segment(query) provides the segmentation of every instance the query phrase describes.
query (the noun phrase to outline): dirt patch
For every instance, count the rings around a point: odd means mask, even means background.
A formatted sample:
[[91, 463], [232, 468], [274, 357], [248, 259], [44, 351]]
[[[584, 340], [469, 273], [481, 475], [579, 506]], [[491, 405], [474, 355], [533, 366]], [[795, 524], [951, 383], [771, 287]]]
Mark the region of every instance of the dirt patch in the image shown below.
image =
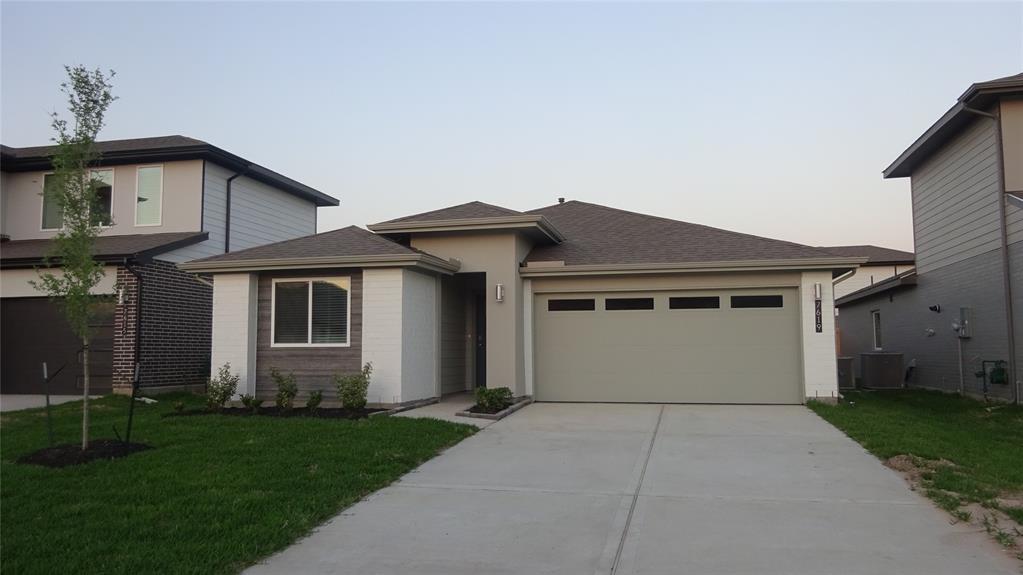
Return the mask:
[[999, 508], [1008, 508], [1023, 507], [1023, 495], [1016, 493], [1002, 495], [989, 502], [981, 503], [967, 500], [958, 494], [933, 488], [923, 476], [940, 468], [947, 467], [956, 468], [955, 464], [946, 460], [929, 460], [904, 454], [891, 457], [883, 462], [886, 466], [901, 473], [914, 491], [924, 493], [951, 514], [953, 523], [961, 522], [983, 530], [1011, 554], [1018, 559], [1023, 560], [1023, 526]]
[[152, 449], [149, 445], [138, 443], [125, 443], [121, 441], [108, 439], [93, 440], [86, 450], [82, 450], [80, 444], [65, 444], [42, 449], [19, 458], [17, 463], [39, 465], [49, 467], [59, 468], [77, 465], [103, 459], [110, 460], [124, 457], [137, 452]]
[[218, 411], [194, 409], [164, 414], [163, 417], [201, 416], [206, 415], [223, 415], [245, 417], [282, 417], [286, 418], [299, 417], [307, 417], [329, 419], [339, 419], [354, 420], [367, 418], [374, 413], [388, 410], [366, 408], [358, 410], [343, 408], [318, 408], [314, 410], [303, 408], [282, 409], [275, 406], [262, 407], [255, 411], [249, 408], [241, 407], [226, 407]]

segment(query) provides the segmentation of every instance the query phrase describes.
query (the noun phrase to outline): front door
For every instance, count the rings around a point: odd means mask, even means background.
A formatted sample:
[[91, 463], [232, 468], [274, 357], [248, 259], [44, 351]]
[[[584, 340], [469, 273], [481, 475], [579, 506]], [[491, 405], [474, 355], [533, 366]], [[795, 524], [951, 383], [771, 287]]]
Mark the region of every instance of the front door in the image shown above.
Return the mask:
[[474, 307], [475, 319], [475, 347], [474, 351], [475, 355], [475, 378], [474, 387], [486, 387], [486, 300], [484, 291], [478, 291], [474, 293], [475, 301]]

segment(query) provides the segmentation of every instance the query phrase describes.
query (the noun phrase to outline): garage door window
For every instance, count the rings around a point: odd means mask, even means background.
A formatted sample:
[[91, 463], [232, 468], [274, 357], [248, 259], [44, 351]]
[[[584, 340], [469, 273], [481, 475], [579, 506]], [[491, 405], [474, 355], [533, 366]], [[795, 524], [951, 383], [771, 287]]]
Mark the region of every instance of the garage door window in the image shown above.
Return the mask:
[[720, 308], [720, 298], [716, 296], [698, 296], [694, 297], [669, 297], [669, 309], [716, 309]]
[[783, 295], [748, 295], [746, 296], [731, 296], [731, 307], [739, 309], [746, 308], [783, 308]]
[[548, 301], [548, 311], [595, 311], [595, 299], [552, 299]]
[[654, 298], [606, 298], [605, 303], [605, 310], [611, 311], [630, 310], [654, 310]]

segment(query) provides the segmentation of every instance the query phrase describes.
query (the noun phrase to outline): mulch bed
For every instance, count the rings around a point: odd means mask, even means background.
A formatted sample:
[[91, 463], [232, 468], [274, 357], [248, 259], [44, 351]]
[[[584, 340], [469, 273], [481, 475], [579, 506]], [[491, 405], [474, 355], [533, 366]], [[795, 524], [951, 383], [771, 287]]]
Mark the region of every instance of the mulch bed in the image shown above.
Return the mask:
[[355, 410], [344, 408], [320, 408], [312, 410], [302, 407], [298, 407], [287, 410], [274, 406], [260, 408], [256, 414], [252, 409], [243, 407], [225, 407], [218, 411], [213, 411], [202, 409], [193, 409], [163, 414], [166, 417], [213, 415], [225, 415], [246, 417], [253, 416], [284, 417], [309, 417], [329, 419], [341, 419], [354, 420], [366, 418], [373, 413], [388, 410], [367, 408], [359, 410]]
[[64, 444], [46, 448], [34, 452], [17, 459], [18, 463], [39, 465], [48, 467], [59, 468], [81, 464], [96, 460], [106, 459], [111, 460], [127, 456], [133, 453], [151, 449], [149, 445], [138, 443], [125, 443], [121, 441], [112, 439], [102, 439], [90, 441], [88, 449], [82, 450], [80, 444]]

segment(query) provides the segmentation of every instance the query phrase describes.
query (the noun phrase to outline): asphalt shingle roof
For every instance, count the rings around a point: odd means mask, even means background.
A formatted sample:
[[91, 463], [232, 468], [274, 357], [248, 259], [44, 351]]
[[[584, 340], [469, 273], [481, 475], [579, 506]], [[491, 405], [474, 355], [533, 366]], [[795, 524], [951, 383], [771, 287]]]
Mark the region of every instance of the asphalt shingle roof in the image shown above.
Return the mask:
[[506, 208], [477, 201], [467, 203], [389, 220], [381, 224], [439, 221], [448, 220], [483, 218], [524, 215], [524, 213]]
[[[193, 146], [209, 146], [207, 142], [180, 135], [171, 135], [167, 136], [103, 141], [95, 141], [94, 148], [100, 154], [120, 152], [129, 152], [149, 150]], [[52, 145], [40, 146], [15, 148], [3, 146], [3, 153], [14, 158], [24, 158], [47, 157], [54, 155], [56, 147]]]
[[910, 264], [915, 261], [915, 253], [870, 245], [854, 245], [850, 246], [822, 246], [819, 248], [840, 256], [861, 257], [868, 257], [866, 264], [884, 264], [899, 263]]
[[559, 244], [535, 247], [526, 258], [526, 262], [564, 261], [565, 265], [576, 265], [648, 263], [684, 263], [755, 260], [774, 260], [835, 257], [833, 253], [806, 245], [771, 239], [577, 201], [567, 202], [533, 210], [526, 213], [546, 216], [565, 236], [565, 241]]
[[[94, 255], [100, 259], [132, 256], [137, 254], [154, 255], [205, 240], [208, 236], [208, 232], [175, 232], [171, 233], [119, 235], [99, 236], [94, 243]], [[0, 245], [0, 259], [5, 263], [10, 263], [14, 260], [40, 260], [46, 256], [52, 245], [52, 240], [48, 239], [4, 241]]]
[[201, 259], [195, 261], [204, 263], [272, 259], [361, 256], [416, 254], [422, 253], [356, 226], [350, 226], [345, 228], [302, 237]]

